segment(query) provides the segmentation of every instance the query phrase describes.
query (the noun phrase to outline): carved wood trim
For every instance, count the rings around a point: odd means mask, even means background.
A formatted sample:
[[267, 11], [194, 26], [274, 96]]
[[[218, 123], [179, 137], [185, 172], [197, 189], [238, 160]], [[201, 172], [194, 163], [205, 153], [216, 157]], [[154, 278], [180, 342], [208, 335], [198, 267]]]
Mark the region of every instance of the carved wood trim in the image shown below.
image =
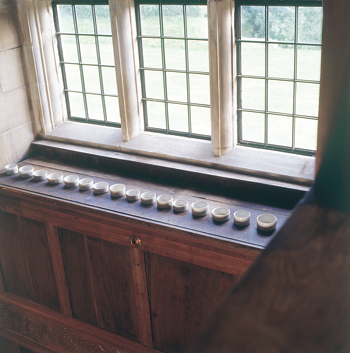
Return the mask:
[[25, 300], [9, 295], [4, 295], [0, 294], [0, 332], [6, 332], [9, 337], [16, 342], [16, 336], [20, 336], [21, 339], [25, 338], [29, 343], [33, 342], [44, 348], [54, 352], [71, 353], [157, 353], [158, 351], [140, 344], [112, 334], [60, 314], [51, 311]]
[[50, 224], [46, 224], [46, 230], [50, 252], [52, 260], [53, 267], [60, 303], [62, 314], [72, 317], [72, 312], [69, 295], [67, 283], [66, 279], [62, 255], [59, 241], [57, 227]]

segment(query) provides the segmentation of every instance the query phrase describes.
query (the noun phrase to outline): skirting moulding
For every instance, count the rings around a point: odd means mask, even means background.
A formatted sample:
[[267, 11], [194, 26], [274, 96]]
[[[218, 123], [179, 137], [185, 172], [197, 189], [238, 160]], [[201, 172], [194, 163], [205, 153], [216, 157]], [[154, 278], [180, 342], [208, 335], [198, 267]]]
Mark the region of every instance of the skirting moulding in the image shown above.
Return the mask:
[[57, 352], [96, 353], [128, 353], [117, 347], [103, 343], [94, 342], [92, 336], [90, 341], [83, 334], [50, 319], [46, 320], [34, 314], [10, 304], [0, 301], [0, 330], [9, 330], [34, 342], [40, 345]]

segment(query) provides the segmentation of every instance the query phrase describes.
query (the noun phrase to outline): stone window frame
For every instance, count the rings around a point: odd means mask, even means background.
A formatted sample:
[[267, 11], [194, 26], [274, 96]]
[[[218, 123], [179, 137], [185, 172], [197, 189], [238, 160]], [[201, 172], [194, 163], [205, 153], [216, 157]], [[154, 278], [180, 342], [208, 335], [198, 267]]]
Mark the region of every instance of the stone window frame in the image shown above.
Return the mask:
[[211, 141], [200, 140], [154, 133], [144, 131], [137, 37], [134, 0], [110, 0], [109, 4], [112, 26], [112, 31], [120, 109], [121, 129], [102, 126], [90, 126], [86, 124], [67, 121], [61, 71], [59, 62], [52, 7], [52, 0], [16, 0], [24, 38], [26, 63], [29, 71], [36, 75], [37, 84], [31, 88], [31, 100], [39, 134], [44, 139], [59, 141], [148, 156], [190, 164], [206, 166], [211, 168], [231, 171], [307, 185], [312, 185], [314, 179], [315, 157], [294, 155], [280, 152], [261, 150], [237, 145], [235, 129], [237, 125], [236, 92], [236, 73], [235, 16], [235, 0], [208, 0], [208, 20], [211, 122], [212, 128]]

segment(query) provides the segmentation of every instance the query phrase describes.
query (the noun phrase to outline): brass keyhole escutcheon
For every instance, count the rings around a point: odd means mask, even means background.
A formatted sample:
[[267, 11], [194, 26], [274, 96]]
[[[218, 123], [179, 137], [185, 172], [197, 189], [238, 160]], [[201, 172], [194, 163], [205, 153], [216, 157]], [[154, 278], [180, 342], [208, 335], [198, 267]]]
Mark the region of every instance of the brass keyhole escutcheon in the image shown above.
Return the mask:
[[129, 239], [130, 243], [134, 246], [137, 247], [141, 246], [142, 242], [140, 238], [139, 240], [139, 238], [135, 236], [131, 236]]

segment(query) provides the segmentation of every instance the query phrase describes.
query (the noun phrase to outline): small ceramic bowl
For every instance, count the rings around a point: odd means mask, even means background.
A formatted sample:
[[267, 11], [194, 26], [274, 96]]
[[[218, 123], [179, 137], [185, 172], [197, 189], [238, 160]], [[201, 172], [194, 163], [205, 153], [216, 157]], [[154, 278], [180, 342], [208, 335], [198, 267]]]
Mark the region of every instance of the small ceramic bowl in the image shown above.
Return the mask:
[[98, 195], [101, 194], [107, 193], [109, 190], [109, 184], [106, 182], [98, 182], [93, 185], [93, 190], [94, 194]]
[[212, 214], [213, 220], [217, 221], [218, 222], [224, 222], [229, 220], [230, 218], [230, 211], [228, 208], [222, 207], [217, 207], [212, 210]]
[[193, 203], [192, 204], [192, 214], [197, 217], [201, 217], [206, 216], [209, 212], [209, 205], [207, 202], [203, 201], [197, 201]]
[[234, 212], [234, 223], [238, 226], [246, 226], [250, 224], [250, 212], [242, 210], [241, 210]]
[[79, 186], [80, 190], [84, 191], [92, 189], [93, 185], [93, 179], [89, 178], [84, 178], [79, 181]]
[[13, 175], [18, 173], [18, 168], [17, 164], [9, 164], [5, 166], [6, 171], [7, 175]]
[[38, 170], [33, 173], [34, 180], [39, 181], [46, 180], [48, 176], [48, 174], [46, 170]]
[[126, 197], [128, 201], [137, 201], [140, 197], [140, 191], [137, 189], [131, 189], [126, 192]]
[[257, 226], [259, 230], [264, 231], [271, 231], [275, 230], [277, 221], [277, 219], [274, 215], [268, 214], [262, 214], [257, 217]]
[[125, 185], [123, 184], [115, 184], [111, 186], [110, 189], [111, 196], [117, 198], [121, 197], [125, 195]]
[[156, 194], [153, 192], [146, 192], [142, 194], [141, 195], [141, 200], [142, 204], [147, 205], [154, 204], [156, 201]]
[[49, 174], [47, 178], [49, 183], [52, 184], [58, 184], [63, 182], [63, 174], [60, 172], [57, 172]]
[[173, 202], [173, 198], [171, 195], [167, 194], [163, 194], [157, 197], [157, 204], [158, 208], [163, 209], [167, 209], [172, 207]]
[[184, 212], [188, 210], [188, 200], [178, 199], [173, 202], [173, 208], [175, 212]]
[[79, 176], [75, 175], [69, 175], [64, 178], [65, 187], [70, 188], [78, 186], [79, 182]]
[[28, 178], [32, 177], [34, 172], [34, 168], [31, 166], [24, 166], [20, 168], [19, 167], [19, 172], [21, 177], [24, 178]]

